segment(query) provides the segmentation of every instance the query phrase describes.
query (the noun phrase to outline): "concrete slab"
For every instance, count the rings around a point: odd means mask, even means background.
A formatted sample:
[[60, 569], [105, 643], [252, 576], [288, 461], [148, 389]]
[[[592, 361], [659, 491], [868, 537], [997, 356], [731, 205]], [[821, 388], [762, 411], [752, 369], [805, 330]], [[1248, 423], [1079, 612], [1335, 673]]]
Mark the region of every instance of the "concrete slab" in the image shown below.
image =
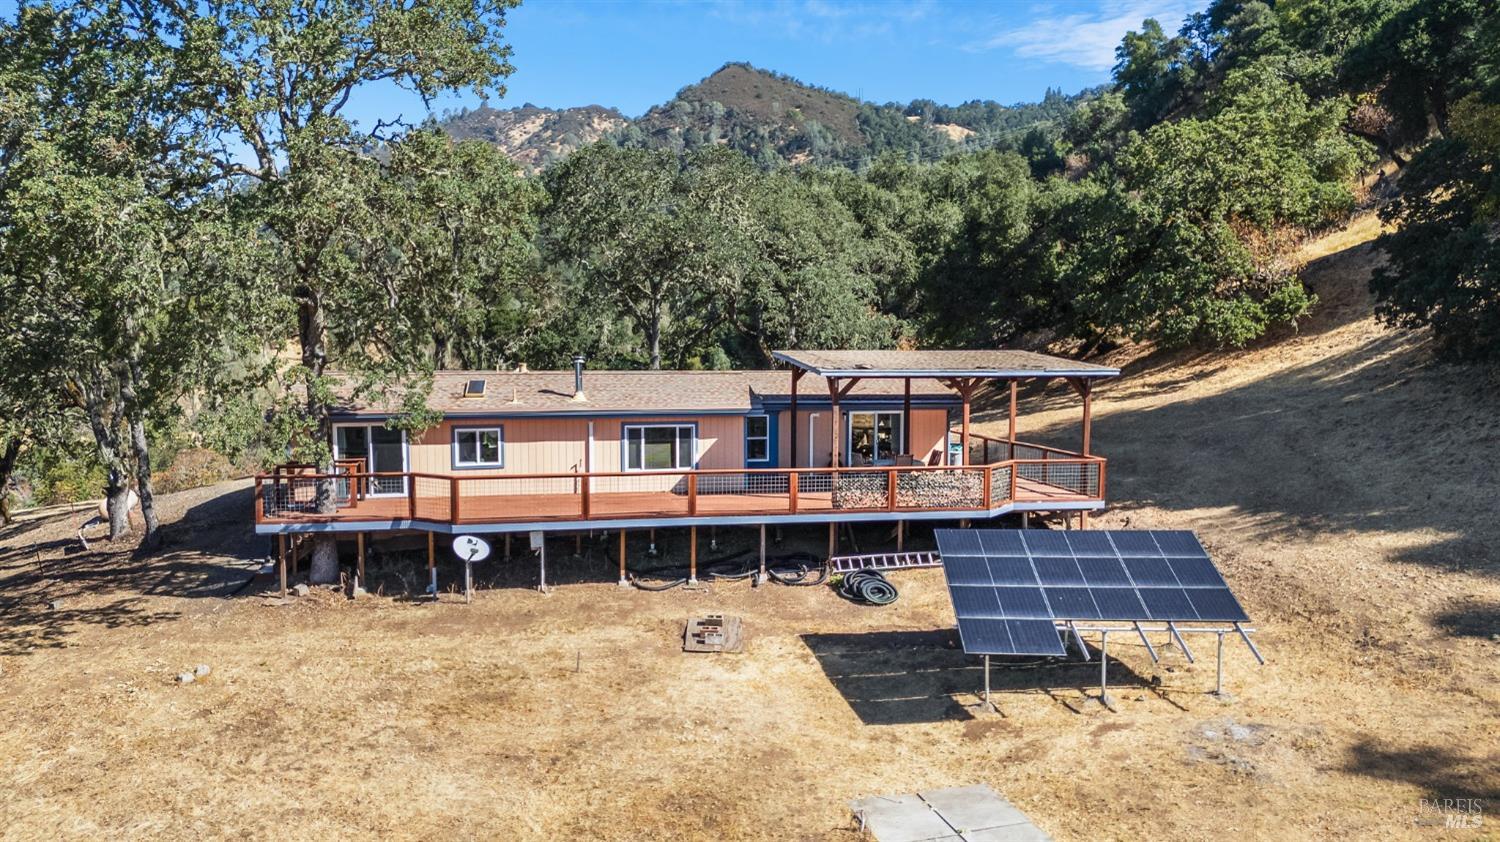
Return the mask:
[[962, 842], [953, 828], [945, 821], [917, 794], [894, 796], [875, 796], [851, 801], [850, 806], [857, 817], [862, 817], [866, 829], [880, 842]]
[[932, 790], [914, 794], [862, 798], [850, 802], [851, 808], [878, 842], [1051, 842], [1050, 838], [1004, 798], [987, 785], [977, 785]]
[[1018, 825], [1031, 825], [1026, 816], [988, 786], [982, 784], [969, 786], [923, 791], [918, 795], [941, 815], [943, 819], [961, 833], [985, 829]]

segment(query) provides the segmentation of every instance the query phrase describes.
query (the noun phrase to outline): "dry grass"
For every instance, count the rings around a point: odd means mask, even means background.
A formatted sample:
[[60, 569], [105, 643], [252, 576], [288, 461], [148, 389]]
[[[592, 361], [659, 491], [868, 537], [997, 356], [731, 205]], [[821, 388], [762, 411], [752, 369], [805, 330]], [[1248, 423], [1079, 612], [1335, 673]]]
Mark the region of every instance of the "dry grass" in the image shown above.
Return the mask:
[[[1240, 646], [1227, 646], [1229, 704], [1212, 699], [1213, 663], [1152, 665], [1140, 646], [1119, 645], [1118, 714], [1091, 702], [1092, 667], [1004, 672], [1000, 716], [977, 709], [978, 666], [952, 648], [952, 615], [937, 571], [897, 574], [903, 598], [888, 610], [856, 607], [819, 588], [751, 588], [742, 583], [662, 594], [617, 589], [602, 558], [557, 562], [552, 574], [565, 583], [547, 596], [525, 589], [530, 563], [487, 567], [500, 582], [471, 605], [313, 596], [279, 607], [239, 587], [264, 546], [247, 536], [248, 493], [237, 483], [175, 495], [166, 508], [176, 526], [168, 552], [150, 559], [68, 553], [66, 518], [30, 523], [0, 540], [0, 701], [10, 717], [0, 739], [0, 837], [328, 837], [608, 839], [780, 838], [855, 839], [844, 802], [853, 797], [981, 781], [996, 787], [1057, 838], [1434, 838], [1420, 798], [1500, 795], [1495, 739], [1500, 698], [1500, 566], [1493, 457], [1500, 435], [1494, 391], [1475, 372], [1430, 366], [1422, 340], [1375, 327], [1359, 284], [1373, 257], [1356, 244], [1311, 264], [1306, 274], [1330, 306], [1298, 336], [1237, 354], [1123, 360], [1129, 372], [1096, 403], [1095, 443], [1109, 457], [1112, 509], [1098, 525], [1199, 530], [1258, 624], [1270, 665], [1257, 669]], [[688, 656], [677, 651], [682, 619], [709, 610], [742, 614], [750, 637], [743, 656]], [[1076, 434], [1077, 402], [1051, 391], [1030, 397], [1024, 432], [1070, 443]], [[171, 676], [200, 662], [214, 668], [207, 680], [179, 687]]]

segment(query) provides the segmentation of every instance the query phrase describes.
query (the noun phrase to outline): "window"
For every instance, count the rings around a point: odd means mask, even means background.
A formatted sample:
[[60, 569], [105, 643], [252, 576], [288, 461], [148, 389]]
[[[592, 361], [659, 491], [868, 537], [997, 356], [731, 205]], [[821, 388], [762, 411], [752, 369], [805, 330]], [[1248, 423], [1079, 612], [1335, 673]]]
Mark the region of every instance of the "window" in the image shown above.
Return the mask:
[[484, 379], [471, 379], [465, 384], [464, 393], [464, 397], [469, 398], [474, 398], [481, 397], [485, 394], [486, 382]]
[[462, 428], [454, 430], [454, 444], [453, 463], [455, 467], [503, 467], [502, 447], [503, 443], [503, 430], [499, 426], [490, 428]]
[[847, 442], [850, 465], [868, 465], [893, 464], [896, 455], [902, 452], [902, 415], [898, 412], [852, 412], [848, 414], [849, 430]]
[[745, 418], [745, 441], [746, 453], [745, 457], [747, 462], [764, 462], [770, 460], [770, 450], [769, 417], [764, 415], [752, 415]]
[[692, 425], [629, 425], [624, 428], [625, 470], [664, 470], [694, 467], [695, 429]]

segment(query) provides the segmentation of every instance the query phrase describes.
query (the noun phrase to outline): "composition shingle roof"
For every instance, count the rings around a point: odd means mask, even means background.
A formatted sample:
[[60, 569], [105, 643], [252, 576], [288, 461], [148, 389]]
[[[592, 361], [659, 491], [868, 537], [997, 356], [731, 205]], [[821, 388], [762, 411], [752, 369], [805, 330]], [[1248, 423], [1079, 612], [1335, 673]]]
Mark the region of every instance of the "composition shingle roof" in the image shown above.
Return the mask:
[[817, 374], [838, 377], [864, 376], [991, 377], [1027, 377], [1046, 376], [1103, 377], [1118, 376], [1119, 369], [1028, 351], [1009, 350], [783, 350], [774, 352], [774, 358]]
[[[782, 401], [790, 395], [790, 373], [786, 370], [728, 371], [585, 371], [584, 384], [585, 401], [575, 400], [573, 371], [467, 371], [447, 370], [435, 372], [428, 408], [450, 415], [476, 414], [653, 412], [662, 413], [730, 412], [755, 410], [763, 400]], [[339, 414], [387, 414], [399, 411], [397, 397], [352, 399], [346, 395], [336, 410]], [[863, 397], [901, 398], [905, 385], [899, 380], [871, 380], [855, 387], [845, 400], [856, 402]], [[799, 398], [810, 403], [829, 400], [826, 379], [811, 374], [803, 377], [798, 387]], [[913, 381], [914, 400], [958, 400], [953, 391], [928, 379]], [[478, 379], [486, 381], [483, 396], [465, 396], [466, 383]]]

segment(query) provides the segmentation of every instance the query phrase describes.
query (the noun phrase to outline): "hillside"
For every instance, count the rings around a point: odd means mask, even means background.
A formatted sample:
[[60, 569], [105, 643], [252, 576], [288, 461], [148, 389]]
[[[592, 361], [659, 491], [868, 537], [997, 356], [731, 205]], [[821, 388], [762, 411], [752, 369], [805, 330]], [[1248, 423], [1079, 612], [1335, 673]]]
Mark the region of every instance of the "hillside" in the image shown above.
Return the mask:
[[[247, 525], [253, 495], [246, 481], [167, 495], [168, 548], [152, 556], [76, 547], [76, 516], [52, 515], [0, 531], [0, 586], [9, 600], [0, 649], [0, 695], [14, 724], [0, 736], [0, 757], [17, 785], [0, 818], [17, 838], [134, 830], [158, 837], [375, 834], [394, 837], [695, 838], [859, 838], [844, 804], [854, 797], [976, 782], [995, 786], [1053, 838], [1200, 838], [1227, 830], [1246, 838], [1282, 838], [1290, 826], [1310, 838], [1430, 839], [1444, 816], [1422, 810], [1421, 799], [1497, 797], [1500, 769], [1485, 734], [1496, 732], [1500, 531], [1490, 514], [1500, 483], [1487, 457], [1500, 435], [1500, 404], [1469, 368], [1430, 366], [1428, 339], [1375, 324], [1365, 283], [1380, 258], [1368, 242], [1380, 226], [1369, 216], [1304, 248], [1305, 276], [1324, 304], [1301, 330], [1235, 353], [1161, 354], [1137, 346], [1115, 353], [1126, 375], [1102, 389], [1095, 404], [1095, 447], [1109, 458], [1110, 509], [1096, 527], [1196, 529], [1251, 614], [1268, 664], [1259, 668], [1232, 638], [1225, 643], [1227, 698], [1213, 698], [1214, 646], [1195, 639], [1196, 665], [1157, 636], [1160, 665], [1127, 635], [1109, 638], [1115, 713], [1097, 704], [1095, 664], [995, 670], [999, 714], [979, 708], [977, 663], [954, 648], [952, 612], [939, 570], [893, 573], [901, 599], [884, 610], [854, 605], [821, 588], [762, 587], [722, 580], [700, 590], [651, 593], [617, 587], [600, 543], [571, 558], [568, 538], [554, 545], [549, 596], [534, 592], [534, 560], [476, 564], [480, 588], [473, 605], [448, 591], [436, 605], [406, 595], [423, 582], [420, 556], [383, 555], [371, 581], [388, 595], [352, 601], [321, 591], [283, 603], [250, 576], [267, 546]], [[685, 656], [679, 651], [682, 618], [711, 611], [739, 615], [754, 636], [741, 656]], [[1025, 398], [1023, 434], [1074, 443], [1079, 404], [1063, 386]], [[817, 527], [786, 530], [787, 546], [819, 546]], [[183, 687], [172, 676], [201, 662], [213, 667], [208, 678]], [[719, 529], [726, 552], [752, 541], [751, 530]], [[685, 553], [683, 538], [662, 534], [665, 555]], [[980, 419], [997, 433], [1004, 424], [998, 411]], [[789, 782], [765, 799], [766, 780]], [[461, 574], [445, 564], [445, 588]], [[870, 526], [861, 541], [885, 540]]]
[[929, 100], [879, 105], [741, 63], [729, 63], [697, 83], [682, 88], [674, 98], [633, 119], [601, 106], [549, 110], [528, 104], [512, 109], [481, 108], [444, 117], [440, 124], [456, 137], [485, 139], [500, 146], [527, 169], [536, 170], [580, 147], [606, 137], [624, 146], [684, 150], [718, 143], [738, 149], [767, 167], [780, 162], [854, 166], [890, 150], [928, 161], [962, 149], [1017, 145], [1025, 132], [1035, 128], [1054, 133], [1062, 120], [1081, 103], [1098, 94], [1094, 89], [1070, 96], [1050, 90], [1042, 102], [1008, 106], [986, 100], [945, 107]]
[[628, 124], [627, 118], [616, 110], [595, 105], [562, 109], [543, 108], [528, 103], [518, 108], [496, 109], [486, 106], [450, 115], [440, 122], [448, 133], [459, 139], [481, 139], [500, 146], [507, 155], [528, 170], [539, 169], [580, 147], [594, 142]]

